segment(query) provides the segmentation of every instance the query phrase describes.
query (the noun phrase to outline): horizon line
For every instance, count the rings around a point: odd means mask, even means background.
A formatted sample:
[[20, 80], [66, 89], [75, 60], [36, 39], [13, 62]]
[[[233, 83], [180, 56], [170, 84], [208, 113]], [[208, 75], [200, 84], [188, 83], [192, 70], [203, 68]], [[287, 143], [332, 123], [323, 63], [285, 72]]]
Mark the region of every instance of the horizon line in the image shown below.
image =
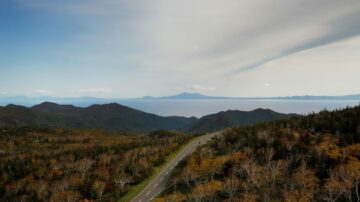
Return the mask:
[[243, 98], [246, 99], [257, 98], [255, 99], [264, 98], [281, 98], [302, 97], [337, 97], [356, 96], [360, 96], [360, 93], [346, 94], [335, 95], [311, 94], [295, 95], [273, 96], [233, 96], [213, 95], [209, 95], [198, 92], [187, 92], [186, 91], [179, 93], [170, 95], [156, 96], [147, 95], [143, 96], [135, 97], [100, 97], [87, 95], [79, 96], [57, 96], [45, 95], [39, 96], [17, 95], [0, 95], [0, 99], [5, 98], [16, 98], [16, 97], [20, 98], [20, 97], [36, 99], [37, 98], [45, 98], [66, 99], [77, 99], [81, 98], [100, 99], [133, 99], [158, 99], [165, 98], [174, 97], [185, 94], [192, 95], [198, 95], [210, 98], [222, 98], [235, 99], [239, 99]]

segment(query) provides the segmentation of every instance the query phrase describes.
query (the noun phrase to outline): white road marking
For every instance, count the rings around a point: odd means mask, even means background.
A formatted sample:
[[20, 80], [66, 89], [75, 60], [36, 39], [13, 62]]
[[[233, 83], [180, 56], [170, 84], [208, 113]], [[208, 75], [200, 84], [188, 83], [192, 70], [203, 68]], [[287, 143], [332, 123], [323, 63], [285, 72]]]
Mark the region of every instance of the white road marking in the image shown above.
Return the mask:
[[150, 191], [148, 191], [146, 195], [147, 196], [152, 192]]
[[158, 185], [158, 183], [157, 183], [152, 187], [156, 188]]

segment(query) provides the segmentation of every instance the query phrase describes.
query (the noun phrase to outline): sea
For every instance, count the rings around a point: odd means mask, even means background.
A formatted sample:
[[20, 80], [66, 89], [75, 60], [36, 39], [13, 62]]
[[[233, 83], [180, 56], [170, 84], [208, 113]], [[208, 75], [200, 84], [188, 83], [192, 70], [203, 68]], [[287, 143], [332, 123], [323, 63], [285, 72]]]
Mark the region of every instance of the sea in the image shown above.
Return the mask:
[[250, 111], [259, 108], [270, 109], [277, 112], [286, 113], [295, 113], [305, 115], [314, 112], [318, 112], [322, 110], [331, 110], [360, 105], [360, 100], [311, 100], [289, 99], [115, 99], [111, 100], [91, 99], [65, 99], [47, 98], [25, 99], [21, 97], [16, 100], [2, 99], [0, 97], [0, 106], [5, 106], [8, 104], [16, 104], [30, 107], [45, 101], [54, 102], [60, 104], [71, 104], [80, 107], [85, 107], [95, 104], [118, 103], [138, 110], [163, 116], [174, 116], [197, 117], [199, 118], [205, 115], [216, 113], [223, 111], [232, 110]]
[[360, 100], [282, 100], [276, 99], [272, 100], [262, 99], [247, 100], [235, 99], [177, 99], [133, 99], [129, 100], [120, 100], [118, 103], [143, 111], [163, 116], [178, 116], [193, 117], [191, 116], [200, 117], [210, 114], [217, 113], [221, 111], [233, 110], [250, 111], [259, 108], [270, 109], [277, 112], [286, 113], [295, 113], [304, 115], [315, 112], [318, 112], [322, 110], [328, 110], [341, 109], [347, 107], [356, 106], [360, 104]]

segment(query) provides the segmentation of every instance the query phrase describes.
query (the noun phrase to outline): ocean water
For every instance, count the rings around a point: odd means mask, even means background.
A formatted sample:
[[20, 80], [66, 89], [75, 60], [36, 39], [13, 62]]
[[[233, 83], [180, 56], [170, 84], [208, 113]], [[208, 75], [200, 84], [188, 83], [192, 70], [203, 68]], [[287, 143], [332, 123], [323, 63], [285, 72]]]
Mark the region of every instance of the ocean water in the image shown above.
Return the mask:
[[354, 106], [359, 105], [360, 101], [358, 100], [243, 100], [221, 99], [216, 99], [208, 100], [210, 99], [198, 100], [176, 100], [172, 99], [166, 100], [137, 99], [135, 100], [121, 100], [117, 103], [147, 112], [165, 116], [184, 116], [189, 117], [194, 116], [199, 117], [210, 114], [228, 110], [237, 110], [248, 111], [260, 108], [265, 108], [284, 113], [290, 113], [307, 114], [313, 112], [318, 112], [325, 109], [331, 110], [336, 109], [343, 108], [347, 106]]
[[210, 114], [228, 110], [237, 110], [248, 111], [260, 108], [264, 108], [283, 113], [290, 113], [307, 114], [313, 112], [318, 112], [324, 109], [332, 110], [346, 107], [347, 106], [355, 106], [360, 104], [360, 100], [299, 100], [257, 99], [252, 100], [248, 99], [246, 100], [238, 99], [120, 99], [98, 100], [80, 100], [76, 99], [72, 100], [50, 99], [46, 98], [32, 99], [28, 99], [8, 100], [0, 98], [0, 106], [4, 106], [11, 103], [30, 107], [45, 101], [55, 102], [61, 104], [72, 104], [81, 107], [86, 107], [93, 104], [117, 103], [143, 111], [163, 116], [181, 116], [190, 117], [192, 116], [199, 117]]

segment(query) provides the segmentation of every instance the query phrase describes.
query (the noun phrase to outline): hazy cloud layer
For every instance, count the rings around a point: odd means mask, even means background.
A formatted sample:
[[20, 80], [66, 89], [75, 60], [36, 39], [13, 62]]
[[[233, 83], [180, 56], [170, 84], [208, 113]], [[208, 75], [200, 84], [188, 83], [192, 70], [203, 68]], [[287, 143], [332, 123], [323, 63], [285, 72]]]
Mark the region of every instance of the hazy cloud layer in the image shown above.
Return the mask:
[[[64, 95], [73, 93], [105, 93], [115, 96], [124, 96], [161, 95], [174, 93], [176, 86], [191, 86], [184, 89], [216, 95], [245, 96], [307, 94], [337, 94], [343, 92], [356, 93], [360, 84], [352, 75], [360, 75], [360, 59], [352, 56], [360, 55], [359, 45], [360, 23], [360, 0], [354, 0], [253, 0], [249, 1], [227, 0], [199, 0], [195, 1], [185, 0], [180, 1], [158, 0], [149, 1], [145, 0], [132, 1], [128, 0], [81, 0], [77, 1], [65, 0], [16, 0], [15, 6], [21, 10], [37, 13], [46, 13], [62, 20], [76, 27], [61, 43], [53, 45], [54, 49], [44, 51], [49, 59], [26, 60], [19, 57], [14, 59], [26, 62], [29, 68], [44, 68], [33, 71], [45, 76], [50, 74], [49, 68], [61, 69], [61, 75], [77, 75], [67, 78], [69, 83], [59, 87], [61, 79], [55, 78], [47, 83], [55, 91]], [[308, 78], [295, 79], [300, 76], [306, 76], [315, 79], [325, 74], [329, 76], [310, 86]], [[342, 82], [329, 89], [331, 79], [338, 75]], [[80, 87], [93, 85], [110, 87], [83, 89]], [[75, 92], [71, 90], [76, 84], [79, 90]], [[12, 89], [0, 89], [6, 91]]]
[[87, 89], [80, 89], [75, 91], [75, 92], [80, 93], [111, 93], [112, 91], [112, 89], [110, 88], [89, 88]]
[[296, 1], [278, 0], [274, 1], [266, 0], [243, 1], [229, 0], [222, 1], [212, 0], [186, 1], [156, 1], [154, 12], [146, 18], [146, 27], [140, 27], [142, 33], [140, 38], [144, 37], [149, 51], [145, 55], [144, 64], [150, 67], [165, 68], [172, 68], [177, 72], [183, 72], [187, 73], [199, 70], [202, 74], [206, 70], [205, 75], [219, 75], [219, 73], [232, 73], [255, 68], [269, 61], [304, 50], [334, 42], [346, 38], [358, 35], [360, 31], [360, 2], [355, 0], [338, 1], [334, 0], [304, 0]]
[[208, 87], [197, 85], [192, 85], [190, 89], [194, 91], [200, 92], [198, 91], [203, 92], [213, 91], [216, 89], [213, 87]]
[[54, 93], [50, 91], [45, 89], [36, 89], [38, 90], [34, 90], [33, 93], [43, 95], [50, 95]]

